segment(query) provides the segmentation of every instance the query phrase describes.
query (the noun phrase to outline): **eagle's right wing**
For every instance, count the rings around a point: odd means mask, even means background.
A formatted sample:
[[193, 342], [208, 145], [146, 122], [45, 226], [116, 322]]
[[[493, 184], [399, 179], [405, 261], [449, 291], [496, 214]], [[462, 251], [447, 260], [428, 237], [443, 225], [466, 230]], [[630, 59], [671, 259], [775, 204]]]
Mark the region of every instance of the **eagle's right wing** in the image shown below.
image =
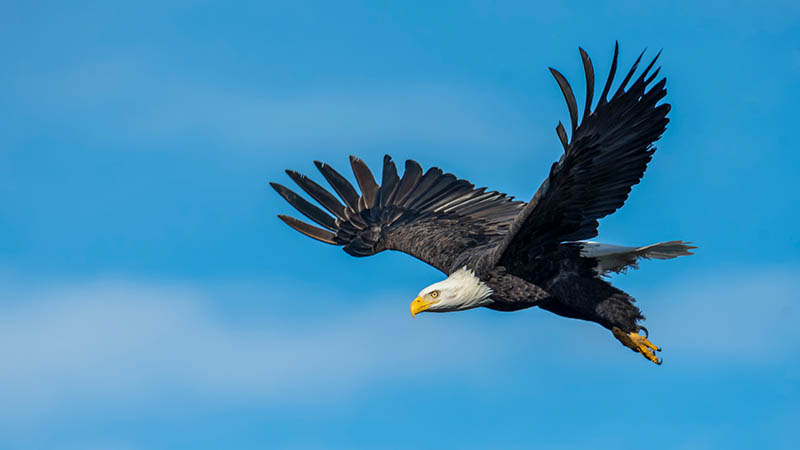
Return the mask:
[[594, 71], [588, 55], [581, 49], [587, 86], [586, 100], [581, 123], [578, 123], [578, 106], [570, 86], [560, 73], [551, 69], [567, 102], [571, 121], [572, 137], [568, 140], [563, 124], [559, 123], [557, 132], [564, 148], [564, 154], [552, 167], [549, 175], [514, 223], [509, 234], [495, 252], [493, 262], [503, 265], [525, 264], [538, 256], [546, 254], [561, 242], [588, 239], [597, 235], [598, 220], [614, 212], [624, 204], [632, 187], [640, 181], [655, 150], [653, 144], [665, 132], [670, 104], [658, 102], [666, 95], [665, 77], [651, 85], [660, 69], [650, 72], [659, 56], [654, 59], [626, 90], [627, 84], [634, 74], [641, 59], [641, 54], [611, 98], [607, 98], [617, 68], [618, 48], [617, 44], [610, 73], [595, 109], [591, 110], [594, 87]]
[[287, 171], [288, 175], [310, 196], [327, 210], [329, 214], [282, 185], [270, 183], [282, 197], [300, 212], [324, 228], [319, 228], [285, 215], [279, 215], [280, 219], [299, 232], [325, 243], [344, 246], [345, 251], [354, 256], [369, 256], [386, 249], [402, 251], [428, 263], [446, 273], [456, 270], [466, 255], [499, 243], [506, 234], [511, 223], [525, 205], [499, 192], [486, 192], [485, 188], [477, 189], [470, 183], [434, 167], [424, 173], [417, 162], [408, 159], [402, 179], [398, 176], [394, 161], [387, 155], [384, 160], [381, 186], [377, 184], [369, 168], [358, 158], [350, 157], [351, 165], [361, 194], [340, 174], [326, 164], [315, 161], [316, 166], [344, 203], [312, 180], [294, 171]]

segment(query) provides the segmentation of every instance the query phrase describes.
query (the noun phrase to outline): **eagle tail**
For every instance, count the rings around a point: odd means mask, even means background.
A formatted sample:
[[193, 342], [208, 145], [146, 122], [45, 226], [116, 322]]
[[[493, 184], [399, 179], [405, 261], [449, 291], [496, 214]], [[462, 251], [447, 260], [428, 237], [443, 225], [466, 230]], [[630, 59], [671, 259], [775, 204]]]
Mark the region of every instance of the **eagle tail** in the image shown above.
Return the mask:
[[691, 250], [697, 248], [689, 242], [677, 241], [667, 241], [640, 247], [623, 246], [586, 241], [581, 243], [581, 256], [595, 259], [597, 263], [596, 268], [598, 275], [606, 275], [612, 272], [617, 273], [623, 273], [630, 268], [637, 269], [639, 260], [643, 258], [663, 260], [694, 254]]

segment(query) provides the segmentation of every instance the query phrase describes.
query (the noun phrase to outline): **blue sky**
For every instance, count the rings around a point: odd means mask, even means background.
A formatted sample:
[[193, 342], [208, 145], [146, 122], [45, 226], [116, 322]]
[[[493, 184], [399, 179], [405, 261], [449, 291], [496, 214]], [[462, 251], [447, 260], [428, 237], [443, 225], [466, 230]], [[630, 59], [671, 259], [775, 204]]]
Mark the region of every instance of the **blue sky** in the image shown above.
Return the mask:
[[[642, 2], [624, 1], [605, 6], [592, 2], [437, 2], [359, 2], [229, 3], [209, 2], [96, 2], [78, 10], [56, 2], [5, 3], [0, 26], [0, 135], [0, 405], [0, 447], [14, 449], [339, 448], [792, 448], [800, 411], [800, 370], [798, 342], [800, 258], [796, 129], [800, 84], [800, 10], [794, 2]], [[694, 257], [651, 263], [613, 281], [640, 300], [654, 342], [664, 347], [664, 366], [656, 367], [619, 345], [605, 329], [536, 310], [507, 314], [481, 310], [410, 318], [407, 304], [421, 288], [442, 278], [435, 270], [401, 253], [359, 259], [296, 234], [274, 217], [291, 211], [266, 183], [289, 182], [282, 169], [291, 168], [316, 176], [312, 160], [323, 160], [345, 172], [349, 153], [377, 166], [385, 152], [401, 162], [409, 157], [527, 201], [561, 152], [553, 126], [569, 117], [548, 66], [557, 67], [583, 93], [578, 45], [590, 52], [598, 74], [607, 74], [615, 39], [621, 42], [621, 64], [628, 67], [642, 49], [661, 50], [672, 120], [647, 174], [620, 212], [602, 221], [599, 242], [644, 244], [671, 239], [694, 240], [700, 247]]]

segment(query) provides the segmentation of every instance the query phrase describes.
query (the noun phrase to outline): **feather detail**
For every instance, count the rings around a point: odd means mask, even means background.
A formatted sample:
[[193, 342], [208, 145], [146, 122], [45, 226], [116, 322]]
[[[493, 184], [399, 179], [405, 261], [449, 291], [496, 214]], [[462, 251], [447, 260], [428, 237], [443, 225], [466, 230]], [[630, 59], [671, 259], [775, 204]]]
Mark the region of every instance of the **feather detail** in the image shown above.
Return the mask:
[[297, 231], [305, 235], [320, 241], [330, 244], [339, 244], [336, 239], [336, 235], [326, 230], [314, 227], [289, 216], [282, 215], [278, 215], [279, 218], [288, 225]]
[[305, 216], [317, 223], [331, 230], [336, 230], [336, 226], [335, 219], [327, 214], [319, 208], [310, 203], [294, 192], [287, 188], [277, 183], [269, 183], [283, 198]]
[[368, 209], [373, 207], [378, 189], [378, 186], [371, 171], [361, 159], [351, 155], [350, 160], [352, 169], [360, 190], [361, 190], [361, 196], [362, 204], [360, 204], [361, 209]]
[[309, 178], [294, 171], [288, 170], [286, 172], [295, 183], [303, 189], [308, 194], [339, 219], [344, 219], [344, 206], [331, 194], [319, 185]]
[[581, 246], [581, 256], [595, 259], [597, 264], [595, 269], [598, 275], [606, 275], [612, 272], [621, 273], [633, 268], [638, 270], [638, 260], [643, 259], [653, 259], [664, 260], [693, 254], [692, 249], [697, 249], [691, 243], [677, 240], [662, 242], [641, 247], [622, 246], [588, 241], [578, 242]]
[[302, 189], [324, 207], [336, 215], [336, 220], [291, 191], [276, 183], [271, 184], [285, 200], [307, 217], [331, 231], [333, 234], [292, 218], [281, 216], [282, 220], [301, 233], [324, 242], [342, 245], [347, 252], [355, 256], [367, 256], [386, 249], [401, 250], [429, 263], [447, 273], [451, 272], [465, 252], [491, 245], [499, 241], [523, 205], [498, 192], [486, 192], [485, 188], [476, 189], [472, 184], [434, 167], [424, 172], [417, 162], [410, 160], [406, 161], [406, 169], [401, 179], [390, 156], [386, 155], [383, 161], [381, 185], [377, 185], [369, 168], [359, 158], [351, 157], [350, 161], [357, 182], [362, 191], [359, 195], [353, 186], [331, 167], [317, 161], [315, 165], [346, 204], [341, 204], [334, 196], [310, 179], [293, 171], [286, 172]]
[[350, 209], [358, 209], [358, 204], [359, 196], [354, 187], [339, 173], [329, 166], [318, 161], [314, 161], [315, 165], [335, 191]]
[[594, 69], [590, 58], [586, 52], [581, 48], [579, 48], [580, 55], [583, 63], [586, 83], [586, 96], [583, 117], [584, 119], [590, 114], [594, 91]]

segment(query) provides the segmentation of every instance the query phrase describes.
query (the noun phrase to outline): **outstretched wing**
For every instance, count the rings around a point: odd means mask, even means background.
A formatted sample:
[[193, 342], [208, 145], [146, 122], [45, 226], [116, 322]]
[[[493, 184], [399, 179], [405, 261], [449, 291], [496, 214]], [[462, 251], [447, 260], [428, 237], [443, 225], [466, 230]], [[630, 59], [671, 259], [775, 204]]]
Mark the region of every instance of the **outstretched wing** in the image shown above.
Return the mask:
[[381, 186], [377, 184], [369, 168], [360, 159], [350, 156], [350, 162], [361, 194], [340, 174], [326, 164], [315, 161], [315, 165], [344, 203], [312, 180], [296, 172], [287, 170], [287, 174], [311, 197], [325, 208], [326, 212], [280, 184], [270, 183], [282, 197], [300, 212], [323, 228], [319, 228], [288, 216], [278, 215], [280, 219], [299, 232], [323, 242], [344, 246], [344, 250], [354, 256], [368, 256], [387, 249], [402, 251], [430, 264], [448, 274], [464, 261], [464, 256], [499, 243], [506, 234], [511, 223], [525, 205], [499, 192], [487, 192], [434, 166], [424, 173], [418, 162], [409, 159], [401, 179], [392, 160], [387, 154], [384, 158]]
[[590, 59], [584, 50], [580, 49], [586, 80], [586, 97], [582, 122], [578, 126], [578, 106], [569, 83], [557, 70], [550, 69], [561, 89], [569, 109], [572, 136], [569, 142], [563, 124], [559, 122], [556, 130], [565, 151], [560, 160], [552, 165], [549, 176], [542, 184], [530, 202], [515, 220], [507, 237], [495, 252], [495, 261], [502, 265], [507, 265], [519, 260], [526, 261], [545, 252], [562, 242], [593, 238], [597, 234], [598, 220], [614, 212], [624, 204], [632, 187], [640, 181], [655, 150], [653, 144], [665, 132], [670, 104], [657, 104], [666, 94], [664, 78], [652, 85], [660, 69], [650, 72], [658, 57], [658, 54], [626, 91], [626, 86], [633, 76], [644, 53], [640, 55], [611, 98], [607, 98], [617, 68], [618, 48], [617, 43], [610, 72], [595, 110], [591, 111], [594, 88], [594, 70]]

